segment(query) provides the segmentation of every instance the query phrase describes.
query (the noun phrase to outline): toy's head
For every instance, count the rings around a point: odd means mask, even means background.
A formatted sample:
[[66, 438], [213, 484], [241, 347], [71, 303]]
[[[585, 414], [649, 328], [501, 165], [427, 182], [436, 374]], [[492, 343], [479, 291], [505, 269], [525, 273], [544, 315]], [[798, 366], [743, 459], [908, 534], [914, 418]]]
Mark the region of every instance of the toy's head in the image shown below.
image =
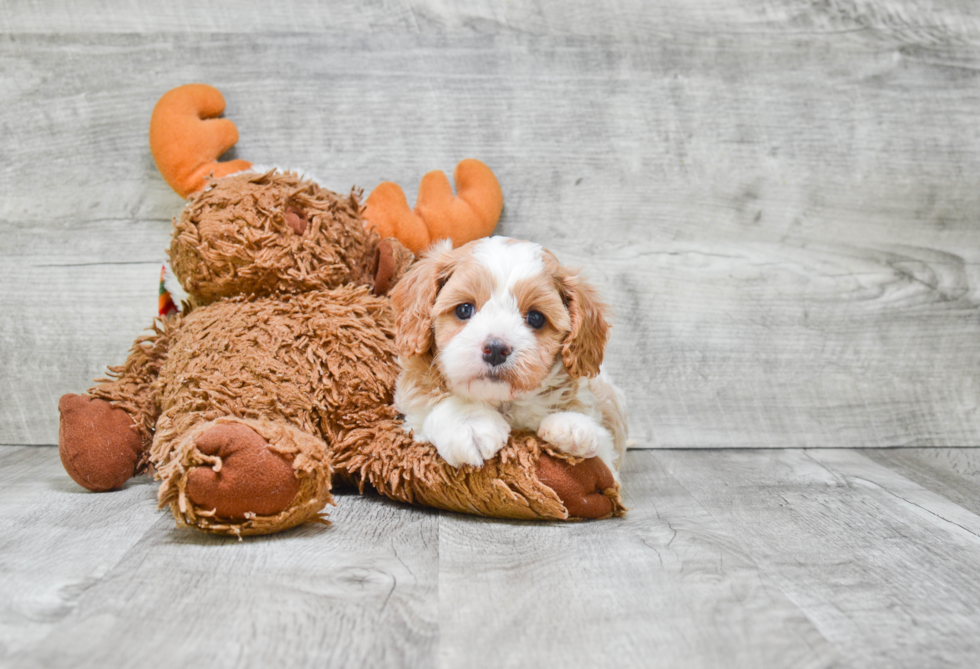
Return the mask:
[[451, 239], [457, 246], [489, 234], [497, 223], [503, 205], [500, 185], [490, 169], [475, 159], [462, 160], [456, 168], [457, 196], [442, 172], [431, 172], [423, 178], [415, 211], [409, 209], [402, 189], [388, 181], [380, 185], [362, 207], [354, 193], [344, 198], [299, 175], [277, 170], [255, 170], [250, 162], [238, 159], [222, 162], [217, 159], [236, 143], [239, 135], [233, 122], [220, 116], [224, 109], [224, 96], [210, 85], [190, 84], [166, 92], [156, 104], [150, 123], [150, 148], [161, 174], [179, 195], [192, 198], [176, 221], [170, 253], [173, 270], [194, 304], [205, 304], [227, 296], [298, 292], [360, 282], [373, 285], [376, 294], [385, 294], [409, 265], [412, 257], [440, 239]]
[[239, 138], [233, 122], [220, 117], [225, 102], [219, 91], [205, 84], [191, 84], [168, 91], [157, 103], [150, 124], [150, 148], [161, 174], [176, 192], [190, 200], [176, 221], [170, 252], [172, 269], [195, 306], [236, 295], [263, 295], [331, 288], [350, 283], [371, 285], [377, 295], [385, 294], [409, 265], [414, 256], [396, 239], [381, 239], [375, 226], [366, 226], [361, 205], [355, 192], [343, 197], [298, 174], [275, 169], [262, 170], [243, 160], [217, 161]]
[[343, 197], [295, 174], [272, 170], [263, 173], [248, 171], [211, 181], [208, 187], [193, 196], [176, 220], [169, 254], [174, 273], [197, 304], [205, 304], [220, 298], [241, 294], [264, 295], [276, 292], [289, 293], [336, 287], [347, 283], [375, 285], [378, 266], [378, 234], [364, 226], [359, 201], [354, 193]]

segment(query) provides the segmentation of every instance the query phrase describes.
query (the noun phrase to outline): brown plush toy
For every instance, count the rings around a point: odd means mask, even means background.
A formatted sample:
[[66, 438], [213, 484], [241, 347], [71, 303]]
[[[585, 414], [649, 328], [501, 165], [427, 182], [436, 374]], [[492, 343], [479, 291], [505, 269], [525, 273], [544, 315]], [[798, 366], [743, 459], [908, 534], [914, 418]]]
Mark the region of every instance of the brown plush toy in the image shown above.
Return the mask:
[[[79, 485], [98, 492], [119, 488], [132, 476], [151, 469], [160, 483], [159, 504], [170, 506], [179, 524], [237, 536], [269, 533], [322, 518], [336, 478], [369, 485], [393, 499], [451, 510], [499, 517], [557, 519], [606, 517], [624, 512], [613, 477], [597, 458], [579, 462], [548, 451], [532, 434], [519, 434], [482, 468], [448, 466], [428, 444], [416, 444], [403, 429], [391, 404], [397, 372], [392, 313], [386, 293], [414, 258], [396, 238], [381, 239], [375, 227], [365, 226], [364, 209], [355, 194], [340, 196], [297, 174], [275, 170], [253, 171], [244, 160], [231, 165], [214, 161], [238, 139], [232, 122], [214, 118], [225, 108], [220, 93], [211, 87], [195, 85], [175, 89], [160, 99], [151, 124], [151, 147], [164, 176], [179, 193], [194, 193], [175, 221], [170, 253], [173, 270], [190, 296], [184, 312], [164, 319], [136, 342], [126, 362], [87, 394], [62, 396], [59, 448], [66, 471]], [[483, 176], [462, 189], [484, 204], [500, 187]], [[456, 205], [444, 198], [438, 215], [451, 219]], [[493, 207], [477, 206], [479, 216], [491, 215]]]

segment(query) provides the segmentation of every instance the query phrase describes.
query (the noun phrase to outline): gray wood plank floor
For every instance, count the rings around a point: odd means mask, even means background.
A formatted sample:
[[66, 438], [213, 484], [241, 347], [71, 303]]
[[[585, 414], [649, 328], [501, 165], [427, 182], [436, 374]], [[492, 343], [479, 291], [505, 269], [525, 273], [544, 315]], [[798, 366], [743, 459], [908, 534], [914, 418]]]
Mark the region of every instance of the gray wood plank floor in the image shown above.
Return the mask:
[[0, 446], [0, 667], [337, 666], [909, 667], [974, 666], [980, 661], [980, 516], [942, 493], [979, 500], [978, 449], [632, 451], [623, 476], [630, 513], [621, 520], [573, 524], [541, 524], [485, 520], [402, 506], [374, 496], [340, 495], [331, 527], [307, 526], [273, 537], [235, 541], [175, 528], [169, 514], [155, 509], [153, 484], [137, 479], [117, 493], [93, 494], [77, 489], [62, 471], [55, 448]]

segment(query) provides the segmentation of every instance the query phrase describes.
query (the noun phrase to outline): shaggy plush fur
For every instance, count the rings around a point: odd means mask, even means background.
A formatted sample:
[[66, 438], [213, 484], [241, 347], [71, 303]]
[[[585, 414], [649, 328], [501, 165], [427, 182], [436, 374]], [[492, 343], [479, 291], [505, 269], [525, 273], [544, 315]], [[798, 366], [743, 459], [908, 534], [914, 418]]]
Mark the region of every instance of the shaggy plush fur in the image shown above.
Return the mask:
[[[557, 489], [567, 483], [567, 475], [553, 478], [543, 475], [542, 461], [547, 460], [560, 468], [583, 464], [582, 460], [552, 450], [531, 432], [514, 433], [497, 455], [479, 467], [468, 466], [454, 467], [441, 458], [430, 444], [416, 442], [404, 429], [393, 407], [383, 407], [379, 421], [361, 430], [354, 431], [338, 450], [337, 463], [362, 483], [368, 482], [385, 496], [404, 502], [429, 506], [449, 511], [503, 518], [531, 520], [565, 520], [584, 517], [601, 518], [625, 515], [626, 509], [622, 503], [619, 488], [606, 468], [607, 479], [600, 482], [599, 477], [584, 480], [571, 491]], [[591, 494], [581, 495], [584, 487], [591, 487]]]
[[243, 523], [243, 533], [269, 523], [274, 526], [312, 519], [330, 499], [330, 445], [341, 443], [348, 432], [374, 420], [377, 408], [389, 404], [395, 377], [391, 317], [387, 299], [372, 295], [366, 287], [343, 286], [337, 289], [257, 299], [230, 298], [193, 311], [185, 318], [177, 316], [166, 360], [161, 366], [158, 383], [160, 412], [150, 458], [163, 482], [160, 489], [160, 504], [171, 504], [177, 517], [202, 528], [213, 520], [186, 495], [188, 467], [217, 462], [196, 452], [195, 437], [212, 422], [225, 417], [243, 420], [268, 441], [272, 449], [290, 457], [301, 488], [287, 515], [260, 521], [252, 517]]
[[[376, 233], [365, 229], [356, 195], [343, 198], [293, 174], [244, 173], [218, 180], [192, 199], [176, 221], [170, 262], [191, 298], [186, 312], [169, 318], [135, 343], [127, 362], [90, 391], [92, 397], [66, 396], [62, 401], [61, 457], [73, 479], [92, 490], [112, 490], [134, 474], [151, 469], [160, 482], [160, 506], [169, 506], [178, 522], [205, 531], [240, 536], [278, 531], [306, 521], [322, 521], [334, 477], [372, 486], [393, 499], [456, 511], [512, 518], [554, 518], [622, 514], [617, 487], [599, 475], [587, 474], [581, 486], [533, 436], [519, 434], [483, 468], [448, 466], [428, 444], [416, 444], [404, 431], [391, 405], [397, 374], [394, 324], [389, 298], [382, 295], [405, 270], [412, 256], [395, 241], [379, 241]], [[575, 506], [583, 495], [600, 506]]]
[[274, 293], [291, 293], [334, 287], [346, 284], [371, 284], [374, 280], [371, 270], [379, 238], [377, 233], [364, 227], [360, 205], [354, 193], [344, 199], [311, 181], [303, 181], [296, 174], [270, 171], [264, 174], [246, 173], [227, 177], [193, 198], [175, 221], [170, 253], [172, 267], [185, 289], [203, 303], [235, 295], [268, 295]]

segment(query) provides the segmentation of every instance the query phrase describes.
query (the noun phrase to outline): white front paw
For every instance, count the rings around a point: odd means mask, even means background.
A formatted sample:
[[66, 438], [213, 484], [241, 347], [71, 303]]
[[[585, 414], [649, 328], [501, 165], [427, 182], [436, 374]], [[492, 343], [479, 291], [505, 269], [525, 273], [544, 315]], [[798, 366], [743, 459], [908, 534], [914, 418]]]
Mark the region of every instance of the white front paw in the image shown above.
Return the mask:
[[434, 445], [442, 458], [455, 468], [467, 463], [478, 467], [486, 459], [493, 457], [507, 442], [510, 432], [510, 425], [497, 411], [479, 406], [468, 405], [453, 399], [445, 401], [435, 408], [424, 421], [423, 432], [425, 439]]
[[548, 416], [541, 422], [537, 432], [539, 437], [561, 451], [577, 457], [590, 458], [607, 449], [606, 441], [611, 443], [611, 438], [608, 431], [587, 415], [571, 412], [559, 412]]

